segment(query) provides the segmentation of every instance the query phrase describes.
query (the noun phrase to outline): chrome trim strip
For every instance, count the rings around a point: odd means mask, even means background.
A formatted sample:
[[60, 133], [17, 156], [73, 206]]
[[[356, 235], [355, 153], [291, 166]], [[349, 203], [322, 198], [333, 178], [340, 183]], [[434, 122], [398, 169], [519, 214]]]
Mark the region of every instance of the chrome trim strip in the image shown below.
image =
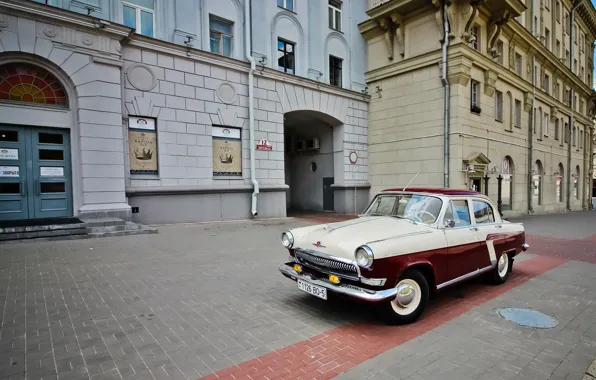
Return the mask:
[[319, 280], [315, 279], [304, 273], [299, 274], [291, 267], [283, 263], [278, 269], [285, 276], [295, 280], [300, 279], [321, 287], [325, 287], [328, 291], [341, 294], [368, 302], [374, 303], [394, 300], [397, 295], [397, 289], [393, 288], [377, 291], [357, 287], [353, 285], [347, 286], [343, 284], [335, 285]]
[[493, 266], [487, 266], [487, 267], [471, 272], [459, 277], [443, 283], [437, 285], [437, 289], [441, 289], [442, 288], [467, 279], [479, 274], [486, 272], [493, 269], [495, 267]]
[[356, 275], [355, 276], [351, 276], [347, 274], [336, 272], [338, 271], [333, 271], [333, 268], [321, 268], [307, 262], [297, 262], [298, 264], [320, 272], [324, 273], [328, 275], [332, 274], [338, 276], [338, 277], [343, 278], [354, 281], [359, 281], [360, 277]]
[[309, 249], [301, 248], [295, 248], [295, 251], [301, 251], [305, 253], [325, 259], [333, 260], [341, 262], [346, 264], [355, 265], [358, 277], [361, 277], [361, 267], [356, 263], [355, 259], [351, 260], [339, 257], [322, 252]]

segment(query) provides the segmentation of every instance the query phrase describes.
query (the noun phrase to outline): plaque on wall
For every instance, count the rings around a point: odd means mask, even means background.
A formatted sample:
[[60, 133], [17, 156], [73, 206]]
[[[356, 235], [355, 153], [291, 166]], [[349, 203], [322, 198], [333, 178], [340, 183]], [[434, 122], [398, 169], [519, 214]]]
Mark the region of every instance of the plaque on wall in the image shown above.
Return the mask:
[[242, 151], [240, 131], [238, 128], [224, 127], [218, 127], [214, 126], [212, 129], [213, 135], [212, 139], [213, 159], [213, 176], [242, 176]]
[[62, 167], [40, 167], [40, 176], [49, 177], [64, 176], [64, 168]]
[[153, 131], [143, 131], [129, 130], [129, 144], [130, 170], [131, 174], [157, 174], [157, 148], [156, 133]]
[[0, 160], [18, 160], [18, 149], [0, 149]]
[[19, 177], [20, 170], [19, 166], [0, 166], [0, 177]]

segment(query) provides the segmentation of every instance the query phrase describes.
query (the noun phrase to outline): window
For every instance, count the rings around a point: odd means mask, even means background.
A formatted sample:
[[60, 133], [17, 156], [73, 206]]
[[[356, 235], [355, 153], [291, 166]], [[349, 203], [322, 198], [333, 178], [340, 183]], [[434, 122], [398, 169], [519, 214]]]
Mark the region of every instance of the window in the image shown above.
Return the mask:
[[555, 48], [556, 49], [555, 54], [558, 57], [556, 58], [560, 58], [561, 54], [561, 44], [559, 40], [557, 38]]
[[578, 74], [578, 63], [577, 59], [574, 59], [574, 73], [577, 74]]
[[583, 114], [584, 110], [584, 102], [582, 99], [580, 102], [579, 109], [579, 113], [582, 114]]
[[565, 11], [563, 26], [562, 24], [563, 31], [564, 33], [569, 34], [569, 15]]
[[65, 89], [57, 78], [52, 74], [41, 67], [22, 62], [10, 62], [0, 66], [0, 100], [5, 101], [26, 103], [31, 106], [40, 105], [49, 105], [63, 107], [67, 107], [69, 103], [68, 97]]
[[560, 23], [561, 21], [561, 3], [558, 1], [556, 1], [555, 16], [556, 14], [556, 21]]
[[500, 65], [503, 65], [504, 63], [504, 46], [503, 42], [499, 40], [496, 45], [498, 54], [497, 61]]
[[543, 120], [542, 133], [544, 136], [548, 136], [549, 132], [548, 130], [549, 124], [549, 115], [546, 113], [545, 112]]
[[278, 70], [291, 74], [295, 74], [295, 44], [286, 41], [278, 38]]
[[585, 74], [584, 67], [581, 67], [580, 70], [580, 78], [583, 82], [585, 79]]
[[294, 0], [277, 0], [277, 4], [278, 6], [286, 9], [292, 11], [294, 11]]
[[129, 162], [131, 175], [138, 174], [151, 174], [158, 175], [158, 158], [157, 149], [158, 151], [156, 124], [156, 120], [151, 118], [137, 117], [129, 116], [128, 123]]
[[555, 131], [555, 140], [559, 140], [560, 138], [559, 132], [560, 134], [559, 127], [559, 119], [556, 119], [555, 122], [555, 127], [554, 125]]
[[150, 37], [154, 36], [154, 0], [127, 0], [126, 2], [122, 2], [123, 10], [123, 24], [134, 29], [136, 33]]
[[545, 74], [544, 76], [543, 83], [543, 88], [546, 93], [550, 94], [550, 79], [549, 75]]
[[495, 222], [494, 212], [492, 208], [488, 203], [481, 201], [474, 200], [473, 203], [475, 223], [478, 224], [491, 223]]
[[523, 64], [522, 58], [521, 54], [517, 53], [515, 53], [515, 71], [518, 76], [522, 76]]
[[533, 116], [532, 125], [533, 133], [536, 134], [536, 126], [538, 121], [537, 120], [537, 111], [535, 107], [533, 110]]
[[563, 202], [563, 193], [562, 188], [563, 190], [564, 169], [562, 163], [559, 163], [558, 168], [556, 179], [555, 184], [556, 182], [556, 201], [560, 203]]
[[576, 132], [576, 127], [573, 127], [572, 144], [574, 146], [576, 146], [577, 133]]
[[341, 31], [341, 20], [342, 10], [341, 12], [342, 3], [337, 0], [329, 0], [328, 5], [328, 14], [329, 28], [339, 31]]
[[565, 143], [569, 143], [569, 126], [567, 122], [565, 123], [564, 132], [564, 141]]
[[521, 123], [522, 109], [522, 105], [521, 101], [516, 99], [515, 102], [515, 126], [519, 128], [521, 128]]
[[503, 177], [502, 181], [501, 194], [501, 210], [512, 210], [513, 179], [513, 161], [508, 155], [503, 161], [502, 167]]
[[342, 87], [342, 59], [333, 56], [329, 56], [329, 68], [330, 84], [335, 86]]
[[471, 83], [470, 105], [471, 109], [472, 112], [479, 113], [480, 111], [480, 98], [479, 100], [480, 92], [480, 83], [476, 81], [472, 80]]
[[542, 193], [542, 187], [541, 189], [542, 181], [542, 177], [543, 171], [541, 161], [537, 160], [534, 165], [532, 180], [533, 183], [532, 200], [533, 205], [541, 205]]
[[569, 50], [566, 50], [565, 61], [567, 66], [569, 65], [570, 61], [570, 55]]
[[545, 47], [549, 50], [551, 49], [551, 37], [550, 32], [548, 28], [545, 28], [544, 36], [545, 38], [544, 43]]
[[468, 206], [468, 202], [464, 200], [454, 200], [449, 203], [444, 216], [444, 223], [451, 220], [455, 221], [455, 227], [470, 226], [471, 224], [471, 220]]
[[578, 30], [577, 25], [574, 25], [573, 28], [573, 34], [574, 32], [573, 39], [574, 43], [577, 45], [578, 42], [577, 38], [578, 34]]
[[232, 44], [233, 38], [232, 29], [234, 23], [210, 16], [210, 49], [212, 53], [223, 55], [228, 57], [232, 57]]
[[568, 103], [570, 100], [570, 93], [569, 89], [566, 88], [564, 92], [563, 102]]
[[480, 43], [481, 29], [479, 25], [474, 25], [471, 32], [473, 39], [473, 40], [470, 45], [473, 49], [480, 51]]
[[556, 79], [553, 84], [553, 95], [558, 101], [560, 98], [560, 88], [559, 83], [556, 82]]
[[367, 216], [379, 215], [396, 216], [405, 218], [410, 220], [427, 224], [433, 224], [437, 219], [443, 207], [443, 203], [441, 199], [433, 196], [406, 194], [384, 194], [376, 197], [364, 213]]
[[579, 135], [579, 145], [580, 149], [583, 149], [584, 142], [583, 138], [584, 134], [582, 130], [580, 130]]
[[495, 120], [502, 122], [503, 120], [503, 93], [499, 91], [496, 91], [495, 96]]

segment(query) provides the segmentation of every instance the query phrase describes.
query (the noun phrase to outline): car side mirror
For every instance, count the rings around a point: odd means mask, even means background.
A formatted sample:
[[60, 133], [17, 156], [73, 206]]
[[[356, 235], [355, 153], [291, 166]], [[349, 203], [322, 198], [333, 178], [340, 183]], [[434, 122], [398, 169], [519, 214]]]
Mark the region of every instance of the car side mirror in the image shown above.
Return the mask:
[[453, 228], [457, 225], [456, 224], [454, 220], [446, 220], [445, 223], [445, 227], [448, 228]]

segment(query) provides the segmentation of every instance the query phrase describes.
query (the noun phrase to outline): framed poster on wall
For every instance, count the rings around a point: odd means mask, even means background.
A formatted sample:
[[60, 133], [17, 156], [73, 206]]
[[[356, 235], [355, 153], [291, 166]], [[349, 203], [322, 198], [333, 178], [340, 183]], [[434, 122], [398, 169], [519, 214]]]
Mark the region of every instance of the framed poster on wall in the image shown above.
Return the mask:
[[224, 176], [226, 177], [235, 176], [242, 177], [242, 157], [241, 128], [222, 126], [212, 126], [213, 170], [213, 177]]
[[129, 117], [128, 135], [129, 141], [129, 150], [130, 174], [158, 174], [157, 151], [157, 141], [156, 120], [152, 118], [134, 117]]

